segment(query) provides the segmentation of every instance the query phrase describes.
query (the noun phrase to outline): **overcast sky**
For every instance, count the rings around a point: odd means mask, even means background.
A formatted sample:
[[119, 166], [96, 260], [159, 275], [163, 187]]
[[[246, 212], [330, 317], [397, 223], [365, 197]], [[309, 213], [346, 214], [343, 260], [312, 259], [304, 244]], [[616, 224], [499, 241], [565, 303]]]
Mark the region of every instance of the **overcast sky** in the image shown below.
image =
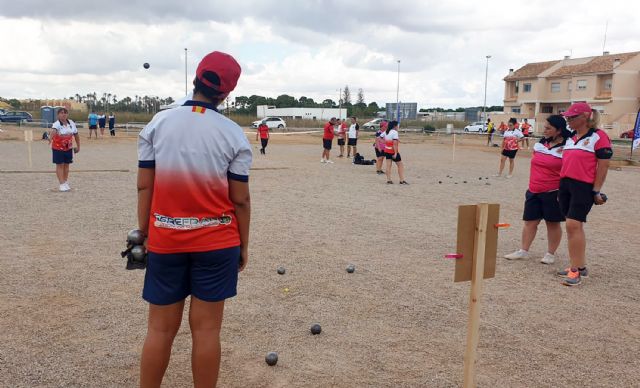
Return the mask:
[[[184, 96], [185, 80], [184, 48], [188, 48], [187, 60], [189, 87], [199, 59], [212, 50], [224, 51], [236, 57], [244, 70], [233, 96], [254, 94], [275, 97], [281, 94], [312, 97], [318, 102], [326, 98], [338, 99], [339, 88], [349, 84], [354, 100], [358, 88], [363, 88], [366, 102], [395, 102], [398, 64], [400, 59], [400, 101], [418, 103], [419, 107], [451, 107], [483, 105], [486, 56], [490, 54], [486, 105], [502, 105], [504, 86], [502, 79], [513, 68], [532, 62], [560, 59], [567, 54], [575, 58], [602, 54], [607, 19], [606, 51], [613, 53], [640, 51], [640, 2], [616, 0], [602, 1], [513, 0], [507, 1], [412, 1], [298, 0], [228, 1], [124, 0], [98, 1], [0, 0], [0, 98], [59, 98], [92, 92], [114, 94], [118, 97], [148, 95], [178, 98]], [[151, 63], [149, 71], [143, 68], [143, 62]]]

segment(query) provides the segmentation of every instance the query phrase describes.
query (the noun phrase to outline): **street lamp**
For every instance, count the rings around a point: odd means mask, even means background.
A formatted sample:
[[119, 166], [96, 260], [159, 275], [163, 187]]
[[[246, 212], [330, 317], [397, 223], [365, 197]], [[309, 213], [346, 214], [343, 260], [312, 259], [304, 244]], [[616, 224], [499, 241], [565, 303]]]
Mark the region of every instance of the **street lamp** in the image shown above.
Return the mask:
[[185, 54], [185, 96], [188, 94], [187, 89], [188, 82], [187, 79], [187, 48], [184, 48]]
[[397, 90], [396, 109], [396, 120], [399, 121], [400, 121], [399, 115], [400, 115], [399, 96], [399, 89], [400, 69], [400, 60], [397, 60], [398, 67], [397, 74]]
[[489, 60], [491, 57], [491, 55], [487, 55], [486, 58], [485, 80], [484, 94], [483, 113], [483, 123], [486, 123], [486, 108], [487, 88], [488, 66]]

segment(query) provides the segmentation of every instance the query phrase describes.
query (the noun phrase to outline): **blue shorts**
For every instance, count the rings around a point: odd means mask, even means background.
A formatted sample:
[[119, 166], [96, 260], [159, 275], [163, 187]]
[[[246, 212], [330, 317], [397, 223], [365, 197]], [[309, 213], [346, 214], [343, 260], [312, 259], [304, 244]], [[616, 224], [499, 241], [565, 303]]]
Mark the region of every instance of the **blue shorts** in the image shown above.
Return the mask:
[[73, 151], [71, 150], [64, 151], [52, 149], [52, 155], [53, 163], [56, 164], [69, 164], [73, 163]]
[[161, 305], [168, 305], [184, 300], [187, 296], [192, 295], [204, 301], [217, 302], [235, 296], [237, 292], [238, 273], [240, 261], [240, 246], [211, 251], [191, 253], [163, 254], [148, 252], [147, 266], [144, 280], [143, 299], [152, 304]]

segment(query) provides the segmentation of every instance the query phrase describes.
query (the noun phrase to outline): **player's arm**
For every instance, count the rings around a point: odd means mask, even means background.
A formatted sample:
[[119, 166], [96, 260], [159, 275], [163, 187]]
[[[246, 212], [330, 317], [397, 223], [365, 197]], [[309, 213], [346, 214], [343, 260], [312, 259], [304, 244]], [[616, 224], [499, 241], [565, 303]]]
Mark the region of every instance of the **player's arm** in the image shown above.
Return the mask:
[[148, 235], [149, 222], [151, 205], [153, 194], [155, 175], [155, 168], [139, 168], [138, 171], [137, 181], [138, 199], [138, 221], [139, 229], [146, 235]]
[[248, 252], [251, 208], [249, 186], [248, 182], [245, 182], [233, 179], [228, 179], [229, 185], [229, 198], [234, 205], [236, 217], [238, 225], [238, 229], [240, 237], [241, 257], [242, 262], [239, 270], [242, 271], [246, 266], [248, 259]]
[[80, 150], [80, 137], [78, 133], [77, 132], [73, 134], [75, 141], [76, 146], [74, 150], [75, 153], [78, 153]]

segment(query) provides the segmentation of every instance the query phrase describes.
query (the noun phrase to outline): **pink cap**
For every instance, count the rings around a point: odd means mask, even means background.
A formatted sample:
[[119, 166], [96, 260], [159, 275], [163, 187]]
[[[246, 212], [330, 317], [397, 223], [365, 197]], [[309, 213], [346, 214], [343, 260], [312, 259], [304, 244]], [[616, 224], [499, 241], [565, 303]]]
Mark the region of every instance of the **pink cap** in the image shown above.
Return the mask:
[[[234, 90], [237, 84], [241, 71], [240, 65], [237, 62], [233, 57], [225, 53], [215, 51], [206, 55], [200, 62], [196, 71], [196, 77], [207, 86], [222, 93], [228, 93]], [[219, 85], [216, 84], [204, 78], [203, 75], [206, 72], [211, 72], [216, 74], [219, 79]]]
[[579, 102], [572, 104], [566, 111], [561, 114], [566, 117], [570, 117], [577, 116], [584, 113], [589, 113], [589, 115], [591, 114], [592, 110], [589, 104], [588, 104], [584, 102]]

